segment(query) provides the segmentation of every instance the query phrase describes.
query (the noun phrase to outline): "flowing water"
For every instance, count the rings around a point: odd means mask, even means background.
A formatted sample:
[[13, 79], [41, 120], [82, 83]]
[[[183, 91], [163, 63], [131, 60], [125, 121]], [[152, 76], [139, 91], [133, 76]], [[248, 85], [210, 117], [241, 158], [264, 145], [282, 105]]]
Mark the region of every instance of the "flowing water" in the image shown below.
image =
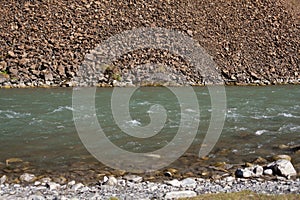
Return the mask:
[[[16, 157], [29, 162], [37, 168], [58, 170], [66, 168], [75, 162], [95, 162], [82, 143], [77, 133], [74, 123], [72, 101], [72, 89], [68, 88], [44, 89], [0, 89], [0, 162], [4, 163], [6, 159]], [[249, 161], [259, 156], [266, 157], [283, 152], [278, 149], [278, 144], [295, 145], [300, 144], [300, 86], [288, 86], [248, 87], [226, 87], [227, 103], [225, 124], [220, 139], [208, 156], [216, 160], [234, 163]], [[112, 115], [110, 106], [113, 88], [97, 88], [95, 103], [97, 118], [108, 138], [119, 147], [132, 152], [149, 152], [163, 147], [171, 141], [178, 129], [181, 115], [178, 101], [175, 95], [165, 87], [144, 87], [136, 90], [129, 103], [130, 114], [132, 119], [124, 122], [121, 126], [127, 127], [146, 126], [150, 121], [149, 115], [151, 106], [159, 104], [166, 110], [167, 118], [164, 128], [155, 136], [150, 139], [135, 139], [123, 133], [122, 128], [117, 126]], [[209, 93], [207, 87], [193, 87], [199, 101], [200, 115], [198, 134], [189, 150], [189, 154], [197, 156], [202, 142], [208, 128], [212, 111]], [[295, 162], [300, 162], [296, 155], [292, 155]], [[185, 163], [178, 163], [179, 167]], [[196, 112], [190, 109], [191, 113]], [[188, 161], [192, 163], [193, 159]]]

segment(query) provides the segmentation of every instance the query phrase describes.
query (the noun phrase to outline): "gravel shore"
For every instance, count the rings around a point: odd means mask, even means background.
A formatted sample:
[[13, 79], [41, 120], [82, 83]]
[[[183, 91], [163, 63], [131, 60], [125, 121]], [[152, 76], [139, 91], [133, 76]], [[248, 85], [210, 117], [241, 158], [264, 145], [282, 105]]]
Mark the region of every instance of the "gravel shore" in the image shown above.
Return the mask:
[[187, 178], [180, 181], [174, 179], [171, 181], [166, 181], [162, 183], [146, 182], [133, 181], [142, 179], [128, 180], [121, 178], [110, 180], [111, 176], [108, 182], [100, 181], [97, 185], [86, 186], [81, 183], [76, 183], [72, 181], [67, 184], [62, 185], [52, 182], [36, 182], [30, 185], [10, 184], [7, 183], [0, 186], [0, 199], [30, 199], [34, 200], [53, 199], [74, 199], [110, 199], [111, 197], [115, 197], [119, 199], [170, 199], [184, 197], [191, 197], [202, 194], [211, 193], [220, 193], [237, 192], [245, 190], [250, 190], [258, 193], [269, 194], [285, 194], [289, 193], [300, 194], [300, 179], [292, 180], [286, 180], [268, 181], [259, 178], [255, 179], [242, 179], [229, 176], [223, 179], [213, 181], [208, 179], [194, 178]]

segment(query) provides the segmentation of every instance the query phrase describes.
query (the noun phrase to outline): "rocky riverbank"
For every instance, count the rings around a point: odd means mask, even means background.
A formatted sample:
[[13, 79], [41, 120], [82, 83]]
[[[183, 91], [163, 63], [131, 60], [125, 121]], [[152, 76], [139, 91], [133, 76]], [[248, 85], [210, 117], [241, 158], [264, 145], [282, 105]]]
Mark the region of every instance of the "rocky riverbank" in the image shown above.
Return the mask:
[[[221, 193], [236, 192], [246, 190], [250, 190], [257, 193], [272, 194], [300, 194], [300, 182], [299, 175], [291, 162], [291, 157], [287, 155], [273, 156], [274, 162], [267, 162], [264, 158], [259, 158], [252, 162], [241, 165], [237, 165], [222, 163], [207, 167], [215, 171], [207, 178], [202, 178], [198, 175], [190, 173], [185, 176], [178, 176], [179, 171], [171, 168], [163, 170], [163, 173], [159, 172], [155, 172], [151, 174], [139, 174], [137, 175], [118, 170], [111, 172], [103, 173], [93, 180], [86, 180], [90, 170], [84, 170], [85, 174], [77, 174], [77, 180], [63, 177], [55, 178], [45, 174], [39, 176], [31, 173], [23, 173], [19, 177], [12, 179], [11, 175], [8, 173], [0, 178], [0, 198], [9, 199], [76, 199], [108, 199], [115, 196], [119, 199], [172, 199], [182, 197], [191, 197], [202, 194], [211, 193]], [[9, 159], [6, 164], [22, 161], [15, 159]]]
[[[78, 71], [89, 52], [94, 49], [104, 41], [119, 33], [141, 27], [155, 28], [159, 27], [179, 31], [197, 41], [213, 59], [217, 65], [216, 70], [223, 78], [226, 84], [251, 84], [258, 85], [281, 84], [299, 84], [300, 78], [300, 61], [299, 56], [300, 44], [299, 14], [297, 10], [297, 2], [290, 0], [228, 1], [172, 1], [106, 1], [86, 0], [20, 1], [2, 0], [0, 11], [0, 87], [27, 87], [74, 86], [78, 84], [74, 78], [79, 77]], [[116, 60], [98, 75], [98, 86], [117, 86], [143, 84], [147, 85], [164, 84], [175, 82], [179, 84], [186, 83], [192, 85], [201, 85], [205, 83], [200, 74], [195, 72], [192, 65], [178, 55], [151, 48], [131, 52]], [[149, 74], [163, 74], [162, 82], [152, 83], [149, 78]], [[149, 64], [161, 64], [152, 69]], [[93, 74], [92, 70], [87, 73]], [[161, 69], [162, 64], [165, 68]]]

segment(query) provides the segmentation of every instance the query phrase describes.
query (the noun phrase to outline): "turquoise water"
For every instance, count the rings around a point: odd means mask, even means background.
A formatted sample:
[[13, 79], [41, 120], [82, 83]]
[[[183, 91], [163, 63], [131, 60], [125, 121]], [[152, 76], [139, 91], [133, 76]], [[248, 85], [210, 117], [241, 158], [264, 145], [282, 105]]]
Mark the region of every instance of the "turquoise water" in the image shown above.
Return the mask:
[[[56, 89], [0, 89], [0, 163], [11, 157], [17, 157], [30, 162], [39, 167], [58, 168], [71, 162], [80, 161], [88, 162], [93, 159], [80, 140], [75, 127], [73, 118], [72, 95], [72, 88], [58, 88]], [[276, 147], [281, 144], [295, 145], [300, 143], [300, 86], [270, 86], [268, 87], [226, 87], [227, 102], [226, 119], [220, 139], [208, 157], [219, 159], [232, 163], [245, 161], [260, 156], [270, 156], [278, 153]], [[137, 152], [149, 152], [163, 147], [171, 141], [178, 129], [181, 115], [179, 104], [174, 94], [164, 87], [145, 87], [137, 90], [131, 98], [129, 107], [132, 120], [124, 122], [123, 126], [133, 127], [146, 125], [150, 122], [149, 110], [152, 105], [159, 104], [163, 106], [167, 113], [167, 119], [164, 128], [155, 136], [150, 139], [138, 139], [130, 137], [122, 132], [121, 128], [117, 126], [111, 113], [110, 101], [113, 88], [97, 88], [95, 101], [97, 118], [108, 138], [116, 145], [128, 151]], [[191, 154], [198, 155], [199, 149], [208, 127], [211, 113], [210, 97], [206, 87], [194, 87], [198, 98], [200, 111], [200, 124], [197, 137], [189, 150]], [[224, 157], [219, 152], [224, 149], [229, 151]]]

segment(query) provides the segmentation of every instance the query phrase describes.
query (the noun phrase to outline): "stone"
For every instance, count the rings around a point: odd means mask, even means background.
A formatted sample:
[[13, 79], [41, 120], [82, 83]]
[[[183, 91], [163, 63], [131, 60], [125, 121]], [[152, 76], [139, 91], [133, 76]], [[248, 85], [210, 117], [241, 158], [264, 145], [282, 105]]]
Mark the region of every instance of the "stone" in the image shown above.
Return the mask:
[[252, 163], [255, 164], [263, 164], [267, 163], [267, 160], [261, 157], [256, 158]]
[[281, 159], [267, 165], [267, 168], [273, 169], [272, 170], [275, 176], [276, 175], [283, 176], [289, 178], [291, 176], [296, 176], [297, 174], [297, 173], [294, 167], [290, 161], [289, 160]]
[[181, 182], [177, 179], [174, 179], [170, 181], [165, 181], [165, 183], [174, 187], [180, 187], [181, 186]]
[[163, 174], [167, 177], [172, 177], [173, 176], [171, 172], [168, 171]]
[[257, 176], [262, 176], [263, 175], [263, 171], [264, 171], [262, 166], [257, 166], [259, 165], [252, 167], [254, 168], [253, 171], [256, 177]]
[[291, 161], [291, 157], [288, 155], [276, 155], [271, 158], [275, 161], [282, 159], [286, 160]]
[[7, 181], [7, 177], [8, 176], [4, 175], [0, 178], [0, 185], [5, 183]]
[[53, 75], [50, 73], [46, 73], [44, 76], [45, 81], [52, 81], [53, 79]]
[[174, 191], [166, 193], [164, 198], [167, 199], [172, 199], [185, 198], [189, 198], [197, 196], [196, 192], [188, 190], [184, 191]]
[[17, 57], [16, 56], [14, 52], [13, 51], [9, 51], [8, 50], [7, 55], [13, 58]]
[[229, 182], [233, 182], [235, 179], [235, 177], [231, 176], [224, 178], [224, 181]]
[[142, 182], [143, 178], [143, 177], [135, 175], [125, 175], [123, 178], [128, 181], [129, 181], [133, 182], [138, 183]]
[[46, 182], [46, 187], [49, 188], [50, 191], [55, 190], [61, 189], [59, 188], [61, 187], [60, 184], [53, 182], [48, 182], [47, 184]]
[[6, 163], [7, 167], [10, 163], [15, 163], [22, 162], [24, 161], [20, 158], [8, 158], [10, 159], [6, 159]]
[[71, 189], [75, 191], [76, 191], [81, 188], [85, 186], [81, 183], [76, 183], [78, 184], [73, 185]]
[[181, 186], [184, 187], [194, 187], [192, 188], [196, 187], [197, 183], [194, 178], [186, 178], [181, 181]]
[[75, 180], [73, 180], [69, 182], [68, 183], [67, 185], [69, 186], [72, 186], [76, 184]]
[[247, 168], [245, 169], [237, 169], [235, 173], [235, 176], [239, 178], [249, 178], [253, 176], [254, 176], [254, 175], [253, 171], [252, 171]]
[[104, 182], [105, 185], [114, 186], [118, 184], [118, 182], [116, 178], [112, 176], [106, 177], [105, 175], [104, 180], [107, 180], [105, 181]]
[[40, 180], [42, 183], [47, 183], [51, 181], [51, 178], [47, 177], [45, 177]]
[[265, 169], [263, 173], [266, 175], [273, 175], [273, 170], [271, 169]]
[[25, 173], [21, 175], [19, 179], [21, 180], [19, 181], [26, 182], [32, 182], [36, 180], [36, 176], [33, 174]]

